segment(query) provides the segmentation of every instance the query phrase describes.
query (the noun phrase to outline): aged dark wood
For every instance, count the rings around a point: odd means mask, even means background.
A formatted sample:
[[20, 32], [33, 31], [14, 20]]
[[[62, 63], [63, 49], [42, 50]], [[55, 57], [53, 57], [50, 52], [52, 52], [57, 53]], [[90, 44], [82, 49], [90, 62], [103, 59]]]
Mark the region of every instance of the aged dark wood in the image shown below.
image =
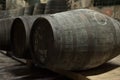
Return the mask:
[[0, 18], [6, 18], [13, 17], [22, 16], [24, 13], [24, 8], [21, 8], [17, 9], [5, 10], [0, 11]]
[[9, 15], [10, 17], [14, 17], [23, 16], [24, 14], [24, 10], [26, 10], [22, 7], [23, 8], [14, 9], [8, 10]]
[[4, 19], [1, 19], [0, 22], [0, 50], [11, 50], [11, 42], [10, 39], [11, 41], [11, 36], [10, 35], [12, 23], [15, 18], [8, 18]]
[[46, 5], [45, 13], [48, 14], [60, 12], [72, 10], [77, 9], [89, 8], [92, 4], [92, 0], [48, 0], [47, 4]]
[[47, 1], [45, 12], [46, 14], [51, 13], [55, 13], [59, 12], [66, 11], [68, 10], [67, 1], [69, 0], [48, 0], [48, 3]]
[[30, 6], [26, 6], [24, 11], [24, 15], [33, 15], [34, 7], [34, 5]]
[[111, 6], [120, 5], [120, 0], [113, 0], [115, 1], [111, 0], [94, 0], [94, 6], [100, 6], [104, 7], [105, 6]]
[[26, 0], [27, 2], [30, 6], [36, 4], [36, 3], [40, 3], [40, 0]]
[[0, 12], [0, 19], [3, 18], [7, 18], [8, 16], [8, 12], [3, 10], [1, 11]]
[[19, 58], [30, 58], [30, 52], [31, 54], [29, 42], [29, 37], [32, 25], [36, 18], [38, 18], [38, 16], [23, 16], [25, 17], [20, 17], [15, 19], [12, 26], [11, 33], [12, 40], [11, 41], [13, 45], [12, 44], [13, 55]]
[[44, 14], [45, 10], [46, 3], [36, 3], [35, 6], [34, 10], [33, 15]]
[[55, 69], [76, 70], [81, 70], [93, 68], [98, 66], [113, 58], [119, 54], [120, 54], [120, 24], [118, 21], [111, 18], [98, 12], [92, 10], [84, 9], [77, 9], [79, 10], [74, 10], [66, 12], [58, 13], [48, 16], [39, 18], [34, 22], [33, 27], [31, 33], [31, 43], [33, 51], [32, 55], [36, 63], [37, 64], [43, 67], [47, 67]]

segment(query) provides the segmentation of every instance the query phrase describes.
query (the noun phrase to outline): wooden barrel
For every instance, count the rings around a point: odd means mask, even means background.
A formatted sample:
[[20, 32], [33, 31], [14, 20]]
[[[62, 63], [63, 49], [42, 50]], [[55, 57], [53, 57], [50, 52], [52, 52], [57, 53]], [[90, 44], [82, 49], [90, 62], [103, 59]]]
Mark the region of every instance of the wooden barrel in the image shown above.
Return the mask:
[[5, 18], [9, 17], [8, 16], [8, 12], [7, 11], [1, 10], [0, 13], [0, 19]]
[[23, 16], [24, 14], [24, 8], [17, 8], [19, 9], [14, 9], [8, 10], [9, 17], [14, 17]]
[[31, 54], [29, 42], [29, 37], [32, 25], [36, 18], [38, 18], [38, 16], [22, 16], [24, 17], [19, 17], [15, 19], [12, 25], [11, 32], [12, 41], [11, 39], [12, 46], [13, 54], [15, 57], [29, 59], [30, 57], [30, 52]]
[[45, 14], [50, 14], [60, 12], [69, 10], [68, 9], [67, 0], [48, 0], [48, 1], [46, 5]]
[[33, 5], [37, 3], [40, 3], [40, 0], [27, 0], [27, 1], [29, 5]]
[[78, 9], [89, 8], [91, 6], [92, 2], [91, 0], [48, 0], [47, 4], [46, 5], [45, 13], [48, 14], [50, 14], [60, 12], [71, 10]]
[[0, 11], [0, 20], [2, 18], [6, 18], [13, 17], [22, 16], [24, 13], [24, 8], [21, 8], [17, 9], [5, 10]]
[[76, 10], [75, 10], [59, 13], [48, 15], [50, 16], [42, 17], [38, 18], [34, 23], [31, 31], [30, 38], [32, 53], [34, 54], [32, 54], [36, 64], [40, 65], [40, 66], [49, 68], [54, 69], [75, 70], [83, 70], [93, 68], [98, 66], [115, 57], [119, 54], [120, 54], [120, 24], [118, 21], [111, 18], [98, 12], [92, 10], [84, 9], [78, 9]]
[[120, 5], [120, 1], [118, 0], [111, 1], [107, 0], [94, 0], [94, 6], [111, 6]]
[[0, 50], [7, 50], [7, 51], [11, 50], [11, 42], [10, 39], [11, 41], [11, 36], [10, 35], [12, 23], [14, 19], [15, 18], [7, 18], [5, 19], [1, 19], [0, 22]]
[[24, 15], [33, 15], [34, 7], [35, 6], [26, 6], [24, 11]]
[[34, 8], [33, 15], [44, 14], [46, 4], [44, 3], [36, 3]]

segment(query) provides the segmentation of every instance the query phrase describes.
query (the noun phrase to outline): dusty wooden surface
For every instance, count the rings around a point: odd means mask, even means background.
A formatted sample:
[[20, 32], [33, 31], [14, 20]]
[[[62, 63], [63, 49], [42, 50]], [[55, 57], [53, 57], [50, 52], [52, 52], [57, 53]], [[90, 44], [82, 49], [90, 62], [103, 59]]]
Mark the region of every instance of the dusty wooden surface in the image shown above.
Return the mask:
[[[31, 69], [14, 60], [10, 59], [12, 58], [7, 57], [4, 55], [0, 53], [0, 80], [70, 80], [72, 79], [68, 79], [68, 78], [58, 74], [51, 71], [50, 71], [43, 69]], [[85, 71], [78, 71], [74, 74], [77, 74], [79, 77], [79, 73], [81, 77], [81, 74], [90, 80], [120, 80], [120, 56], [119, 56], [117, 57], [105, 64], [97, 68]], [[84, 79], [82, 80], [87, 80], [85, 79]]]

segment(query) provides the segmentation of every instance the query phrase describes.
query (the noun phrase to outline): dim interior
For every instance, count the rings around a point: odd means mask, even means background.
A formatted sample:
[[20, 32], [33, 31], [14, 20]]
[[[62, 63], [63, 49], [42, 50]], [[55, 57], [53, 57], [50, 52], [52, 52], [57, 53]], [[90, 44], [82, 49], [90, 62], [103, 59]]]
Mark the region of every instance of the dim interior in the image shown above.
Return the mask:
[[15, 20], [12, 25], [11, 33], [12, 41], [11, 39], [12, 43], [12, 48], [14, 52], [13, 54], [16, 55], [22, 54], [21, 53], [24, 49], [26, 42], [25, 44], [26, 40], [26, 34], [25, 27], [23, 21], [19, 18], [18, 18], [16, 19]]
[[36, 57], [36, 59], [39, 59], [36, 61], [39, 61], [39, 63], [43, 62], [47, 54], [51, 49], [53, 46], [54, 39], [53, 36], [53, 32], [52, 27], [50, 23], [47, 19], [43, 18], [39, 18], [34, 22], [33, 27], [31, 33], [31, 42], [34, 55], [38, 55]]

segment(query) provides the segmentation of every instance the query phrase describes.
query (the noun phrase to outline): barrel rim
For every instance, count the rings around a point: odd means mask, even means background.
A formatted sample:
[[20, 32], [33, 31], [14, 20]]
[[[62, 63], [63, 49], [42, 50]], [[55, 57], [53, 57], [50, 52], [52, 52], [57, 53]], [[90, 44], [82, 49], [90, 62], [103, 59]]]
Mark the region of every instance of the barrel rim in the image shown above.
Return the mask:
[[31, 49], [32, 52], [31, 53], [33, 61], [33, 62], [37, 64], [38, 62], [39, 65], [37, 66], [44, 66], [45, 68], [45, 64], [42, 63], [37, 57], [38, 57], [35, 53], [34, 45], [33, 41], [33, 39], [34, 41], [33, 36], [35, 32], [35, 29], [39, 26], [40, 26], [39, 22], [40, 23], [41, 21], [41, 25], [43, 24], [42, 21], [42, 19], [44, 23], [44, 21], [48, 23], [48, 26], [41, 26], [42, 27], [48, 27], [50, 30], [52, 35], [51, 35], [53, 40], [52, 44], [53, 42], [53, 45], [51, 45], [52, 47], [50, 48], [54, 47], [54, 38], [53, 34], [54, 35], [51, 23], [50, 22], [46, 17], [40, 17], [36, 19], [33, 24], [30, 35], [30, 43], [31, 47], [30, 45]]
[[[17, 18], [13, 21], [13, 23], [12, 23], [12, 27], [11, 27], [11, 34], [10, 35], [11, 35], [12, 52], [13, 51], [13, 54], [15, 57], [18, 57], [18, 58], [23, 58], [24, 52], [23, 52], [23, 54], [22, 53], [19, 53], [19, 51], [17, 51], [16, 47], [17, 45], [15, 44], [15, 42], [14, 42], [14, 37], [15, 35], [14, 35], [16, 33], [16, 28], [18, 31], [17, 33], [19, 33], [19, 30], [22, 30], [20, 32], [23, 31], [22, 34], [20, 34], [21, 36], [18, 37], [23, 37], [24, 38], [24, 40], [23, 39], [19, 39], [19, 41], [23, 41], [23, 43], [20, 42], [20, 43], [17, 44], [20, 44], [22, 48], [24, 49], [26, 43], [26, 29], [25, 29], [25, 25], [21, 18]], [[17, 25], [17, 23], [20, 23]], [[22, 51], [24, 51], [23, 49]], [[23, 34], [23, 35], [22, 35]], [[24, 34], [25, 34], [25, 35]], [[16, 41], [16, 40], [15, 40]], [[24, 45], [24, 46], [23, 46]]]

